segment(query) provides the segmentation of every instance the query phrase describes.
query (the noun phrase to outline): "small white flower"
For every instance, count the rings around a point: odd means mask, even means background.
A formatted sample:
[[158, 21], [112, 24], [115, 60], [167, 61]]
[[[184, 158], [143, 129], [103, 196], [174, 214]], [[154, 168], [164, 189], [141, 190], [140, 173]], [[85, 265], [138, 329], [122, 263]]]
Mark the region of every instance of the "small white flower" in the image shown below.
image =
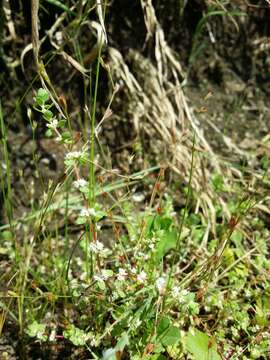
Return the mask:
[[104, 249], [104, 245], [100, 242], [97, 240], [98, 241], [92, 242], [90, 244], [90, 250], [94, 253], [101, 253]]
[[45, 274], [47, 271], [45, 266], [43, 265], [41, 265], [39, 269], [41, 273]]
[[133, 267], [130, 269], [131, 273], [135, 275], [137, 272], [136, 268], [134, 267]]
[[43, 331], [39, 331], [39, 333], [38, 331], [36, 335], [37, 339], [42, 340], [44, 340], [46, 337]]
[[81, 178], [73, 182], [73, 184], [76, 189], [80, 189], [80, 188], [88, 186], [88, 182], [85, 179]]
[[76, 278], [75, 280], [74, 278], [69, 282], [69, 286], [71, 289], [75, 289], [79, 287], [79, 284]]
[[98, 274], [100, 275], [95, 275], [94, 274], [93, 279], [98, 282], [101, 281], [105, 280], [102, 275], [103, 274]]
[[182, 304], [186, 301], [185, 297], [187, 296], [189, 292], [187, 292], [189, 291], [185, 289], [181, 291], [178, 297], [179, 302]]
[[145, 194], [142, 192], [136, 192], [138, 193], [134, 193], [132, 197], [133, 201], [139, 203], [137, 202], [142, 202], [145, 198]]
[[87, 273], [86, 272], [82, 272], [80, 276], [79, 275], [79, 279], [82, 281], [85, 281], [87, 278]]
[[62, 45], [63, 41], [63, 35], [62, 31], [57, 31], [55, 34], [55, 38], [58, 45]]
[[78, 159], [80, 158], [82, 153], [79, 151], [75, 151], [67, 153], [65, 157], [67, 160]]
[[105, 281], [109, 279], [111, 275], [109, 272], [103, 269], [102, 271], [101, 269], [101, 273], [93, 276], [94, 280], [99, 281]]
[[48, 311], [45, 315], [45, 319], [48, 320], [50, 320], [51, 322], [52, 313]]
[[180, 294], [180, 288], [176, 286], [175, 285], [172, 289], [172, 295], [174, 298], [178, 298]]
[[47, 127], [51, 129], [56, 130], [58, 126], [58, 121], [57, 119], [53, 119], [50, 123], [47, 124]]
[[127, 275], [127, 274], [126, 270], [122, 268], [119, 268], [118, 273], [117, 279], [120, 281], [126, 280], [125, 279]]
[[78, 266], [82, 266], [84, 263], [81, 257], [76, 257], [75, 260]]
[[187, 296], [189, 292], [186, 289], [182, 290], [178, 287], [176, 286], [175, 285], [172, 289], [172, 295], [175, 299], [179, 301], [180, 305], [181, 304], [185, 303], [186, 299], [186, 295]]
[[82, 210], [81, 208], [80, 215], [78, 216], [82, 217], [85, 217], [96, 216], [96, 212], [94, 208], [83, 208]]
[[165, 290], [166, 290], [166, 286], [167, 282], [165, 278], [163, 277], [159, 277], [156, 281], [156, 286], [158, 290], [161, 295], [164, 294]]
[[145, 257], [145, 253], [141, 251], [138, 252], [138, 257]]
[[140, 283], [144, 283], [147, 277], [147, 273], [146, 275], [145, 271], [141, 271], [141, 273], [137, 275], [137, 279]]
[[56, 329], [52, 330], [49, 337], [49, 341], [53, 342], [54, 340], [55, 342], [56, 336], [56, 330], [54, 330]]

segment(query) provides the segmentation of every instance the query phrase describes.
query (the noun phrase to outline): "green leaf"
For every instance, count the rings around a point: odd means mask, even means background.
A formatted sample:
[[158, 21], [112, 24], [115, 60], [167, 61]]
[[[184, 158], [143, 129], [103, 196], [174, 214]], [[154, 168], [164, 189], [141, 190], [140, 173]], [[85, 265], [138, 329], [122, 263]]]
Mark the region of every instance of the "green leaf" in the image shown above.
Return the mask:
[[231, 236], [231, 239], [233, 242], [237, 247], [241, 247], [242, 249], [243, 237], [242, 233], [238, 230], [234, 230], [234, 231]]
[[121, 337], [118, 341], [116, 347], [115, 346], [116, 351], [123, 351], [125, 347], [125, 346], [129, 345], [129, 338], [127, 333], [125, 332], [124, 332]]
[[106, 276], [107, 277], [111, 277], [115, 274], [114, 273], [113, 271], [109, 269], [104, 269], [106, 270], [102, 270], [102, 274]]
[[217, 352], [217, 346], [216, 342], [212, 342], [210, 345], [210, 342], [211, 338], [206, 334], [196, 329], [192, 328], [193, 329], [190, 329], [186, 338], [186, 344], [188, 352], [189, 352], [194, 356], [194, 360], [221, 360], [220, 356]]
[[167, 317], [163, 317], [165, 318], [162, 318], [157, 329], [158, 337], [158, 342], [161, 342], [164, 347], [170, 346], [176, 344], [180, 339], [181, 334], [178, 328], [174, 326], [171, 326], [171, 323], [169, 318]]
[[[74, 141], [72, 136], [69, 131], [66, 131], [62, 133], [61, 136], [61, 142], [67, 144], [72, 144], [73, 142]], [[79, 160], [80, 159], [76, 160], [79, 161]]]
[[70, 325], [63, 333], [64, 337], [69, 340], [76, 346], [84, 346], [89, 338], [90, 336], [82, 330], [73, 325]]
[[48, 138], [52, 137], [53, 133], [54, 132], [50, 129], [47, 129], [45, 134], [47, 138], [48, 136]]
[[212, 181], [213, 186], [216, 191], [222, 191], [226, 190], [224, 188], [224, 180], [222, 175], [220, 174], [214, 174], [211, 179]]
[[45, 341], [47, 340], [46, 329], [46, 325], [44, 324], [39, 323], [36, 321], [32, 322], [34, 323], [29, 324], [26, 333], [31, 337], [35, 337], [39, 339], [40, 340]]
[[102, 360], [117, 360], [116, 357], [116, 350], [114, 348], [110, 348], [106, 350], [105, 350], [103, 354]]
[[51, 121], [53, 117], [53, 113], [49, 110], [48, 109], [44, 111], [43, 112], [43, 116], [45, 120], [50, 121]]
[[70, 10], [68, 6], [66, 6], [63, 2], [56, 0], [45, 0], [49, 3], [52, 4], [57, 7], [69, 13], [70, 14], [77, 15], [72, 11]]
[[117, 360], [117, 356], [116, 356], [118, 351], [121, 352], [124, 350], [125, 346], [129, 345], [129, 341], [128, 334], [125, 332], [124, 332], [121, 337], [118, 341], [116, 347], [114, 348], [110, 348], [104, 351], [103, 355], [102, 360]]
[[85, 223], [89, 222], [89, 219], [86, 217], [79, 217], [77, 218], [75, 223], [78, 225], [87, 224]]
[[58, 121], [58, 127], [61, 128], [65, 127], [66, 123], [66, 120], [62, 119]]
[[171, 226], [173, 221], [172, 218], [162, 216], [158, 215], [156, 216], [155, 227], [156, 229], [167, 230], [169, 230], [170, 226]]
[[159, 262], [170, 250], [175, 249], [177, 243], [178, 235], [177, 231], [173, 230], [171, 231], [165, 232], [161, 237], [158, 243], [156, 251], [156, 261]]
[[164, 317], [160, 320], [157, 330], [157, 334], [160, 335], [169, 328], [170, 324], [170, 319], [168, 317]]
[[4, 231], [3, 230], [0, 234], [0, 239], [3, 239], [5, 241], [11, 241], [13, 237], [12, 232], [8, 230]]
[[174, 345], [179, 342], [181, 336], [180, 331], [177, 327], [173, 326], [172, 325], [161, 339], [163, 346], [165, 346], [165, 347]]
[[35, 99], [36, 103], [41, 106], [45, 104], [49, 99], [49, 96], [46, 90], [42, 88], [41, 87], [38, 91], [37, 95]]
[[101, 291], [105, 291], [106, 289], [106, 285], [104, 280], [100, 279], [97, 281], [97, 285]]

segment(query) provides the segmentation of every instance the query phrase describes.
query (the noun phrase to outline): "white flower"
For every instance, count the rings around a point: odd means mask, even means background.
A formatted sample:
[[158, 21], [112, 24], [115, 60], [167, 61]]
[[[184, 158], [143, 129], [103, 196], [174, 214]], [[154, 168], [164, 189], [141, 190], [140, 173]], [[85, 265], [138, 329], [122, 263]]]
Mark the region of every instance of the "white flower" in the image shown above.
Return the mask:
[[80, 188], [88, 186], [88, 183], [85, 179], [81, 178], [73, 182], [74, 187], [78, 189], [80, 189]]
[[69, 285], [71, 289], [75, 289], [79, 287], [79, 283], [78, 283], [77, 279], [75, 279], [73, 278], [69, 283]]
[[79, 159], [81, 157], [82, 153], [79, 151], [72, 151], [74, 152], [70, 152], [66, 154], [65, 158], [66, 160], [70, 160]]
[[172, 296], [177, 299], [179, 297], [180, 293], [180, 288], [176, 286], [175, 285], [172, 289]]
[[189, 293], [189, 291], [185, 289], [183, 290], [182, 291], [179, 287], [175, 286], [172, 289], [172, 295], [180, 304], [184, 304], [187, 300], [187, 298], [186, 298]]
[[57, 119], [53, 119], [50, 123], [47, 124], [47, 127], [51, 129], [56, 130], [58, 126], [58, 121]]
[[137, 279], [140, 283], [144, 283], [147, 277], [147, 273], [146, 275], [145, 271], [141, 271], [141, 273], [137, 275]]
[[50, 334], [49, 338], [49, 342], [50, 340], [51, 342], [55, 341], [56, 337], [56, 331], [57, 330], [53, 329]]
[[90, 244], [90, 250], [94, 253], [101, 253], [104, 249], [104, 245], [100, 242], [97, 240], [98, 241], [92, 242]]
[[127, 275], [127, 274], [126, 270], [122, 268], [119, 268], [118, 273], [117, 279], [120, 281], [126, 280], [125, 279]]
[[81, 257], [76, 257], [75, 260], [78, 266], [82, 266], [84, 262], [83, 261]]
[[93, 279], [98, 282], [106, 280], [106, 278], [105, 280], [102, 274], [98, 274], [100, 275], [95, 275], [94, 274]]
[[46, 338], [46, 336], [43, 331], [38, 331], [36, 335], [37, 339], [41, 340], [45, 340]]
[[80, 280], [82, 281], [86, 280], [87, 276], [87, 273], [86, 272], [82, 272], [80, 276], [79, 277]]
[[166, 290], [166, 286], [167, 282], [165, 278], [163, 277], [159, 277], [156, 281], [156, 286], [160, 294], [164, 294], [165, 290]]
[[145, 194], [141, 192], [137, 192], [139, 193], [134, 193], [132, 197], [133, 201], [136, 202], [142, 202], [145, 198]]
[[58, 45], [62, 45], [63, 41], [63, 33], [61, 31], [57, 31], [55, 34], [55, 38]]
[[137, 271], [135, 267], [132, 267], [130, 270], [132, 274], [136, 274]]
[[101, 269], [101, 273], [97, 275], [94, 275], [94, 280], [99, 281], [105, 281], [109, 279], [110, 277], [111, 276], [112, 276], [108, 271], [103, 269], [102, 271]]
[[94, 208], [83, 208], [82, 210], [81, 208], [80, 215], [78, 216], [82, 217], [85, 217], [96, 216], [96, 212]]

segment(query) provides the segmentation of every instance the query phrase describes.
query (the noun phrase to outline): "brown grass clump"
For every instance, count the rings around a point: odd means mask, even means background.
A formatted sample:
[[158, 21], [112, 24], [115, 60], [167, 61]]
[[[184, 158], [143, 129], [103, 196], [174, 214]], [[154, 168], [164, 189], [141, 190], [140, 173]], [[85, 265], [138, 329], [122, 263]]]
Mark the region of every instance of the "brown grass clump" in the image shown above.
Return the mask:
[[[216, 220], [216, 207], [217, 203], [222, 206], [225, 217], [229, 217], [230, 213], [222, 197], [213, 192], [210, 179], [213, 172], [220, 174], [231, 174], [230, 170], [221, 164], [219, 157], [215, 154], [205, 137], [202, 129], [183, 90], [185, 75], [178, 58], [166, 42], [164, 33], [156, 17], [154, 8], [151, 1], [141, 0], [147, 33], [145, 46], [149, 46], [153, 49], [154, 59], [144, 56], [136, 50], [131, 50], [124, 58], [120, 51], [111, 47], [109, 49], [110, 67], [113, 78], [117, 84], [121, 84], [121, 93], [125, 114], [134, 125], [138, 136], [147, 137], [150, 148], [148, 151], [155, 154], [167, 166], [187, 183], [190, 172], [192, 152], [195, 151], [195, 162], [193, 172], [192, 187], [197, 195], [196, 209], [202, 209], [214, 232]], [[193, 147], [193, 135], [197, 140]]]

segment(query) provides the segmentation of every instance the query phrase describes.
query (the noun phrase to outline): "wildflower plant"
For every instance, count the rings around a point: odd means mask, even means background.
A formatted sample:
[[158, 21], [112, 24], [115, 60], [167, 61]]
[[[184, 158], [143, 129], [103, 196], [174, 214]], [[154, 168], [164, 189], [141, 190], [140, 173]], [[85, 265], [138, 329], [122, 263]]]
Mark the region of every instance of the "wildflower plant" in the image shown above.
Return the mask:
[[[56, 203], [51, 202], [60, 186], [56, 186], [46, 209], [64, 211], [66, 217], [65, 227], [66, 241], [63, 253], [65, 257], [50, 255], [54, 266], [51, 277], [42, 263], [31, 275], [46, 279], [43, 286], [32, 283], [31, 288], [38, 296], [27, 323], [27, 335], [39, 342], [57, 343], [62, 339], [78, 347], [83, 347], [95, 358], [113, 360], [126, 356], [132, 359], [179, 359], [192, 355], [194, 359], [205, 358], [210, 354], [215, 360], [221, 360], [222, 346], [225, 354], [229, 354], [233, 346], [241, 341], [241, 334], [259, 339], [247, 348], [251, 359], [260, 357], [267, 348], [268, 306], [269, 286], [266, 281], [261, 284], [261, 297], [255, 296], [252, 286], [247, 289], [247, 279], [250, 275], [250, 268], [245, 264], [244, 237], [238, 229], [232, 234], [237, 222], [222, 225], [220, 239], [230, 234], [231, 242], [224, 250], [219, 263], [214, 264], [216, 249], [220, 250], [219, 237], [213, 237], [208, 243], [202, 244], [209, 227], [202, 216], [192, 213], [187, 204], [179, 213], [174, 210], [171, 196], [160, 193], [162, 169], [153, 183], [153, 193], [148, 207], [139, 212], [131, 201], [132, 197], [120, 195], [116, 190], [124, 188], [125, 181], [97, 184], [85, 171], [85, 167], [90, 164], [88, 145], [78, 147], [67, 120], [56, 116], [48, 92], [40, 88], [35, 98], [35, 107], [46, 123], [48, 137], [53, 135], [64, 147], [65, 180], [67, 187], [67, 196]], [[268, 266], [266, 245], [257, 235], [257, 246], [263, 256], [256, 256], [254, 263], [257, 267]], [[61, 234], [57, 241], [52, 237], [49, 244], [55, 243], [54, 248], [63, 249]], [[210, 332], [213, 317], [217, 328], [214, 335]], [[251, 318], [249, 302], [253, 303], [255, 315]], [[111, 230], [104, 242], [104, 231], [107, 227]], [[247, 303], [238, 298], [239, 292], [243, 293]], [[236, 349], [240, 354], [245, 344]], [[232, 339], [223, 345], [226, 336]], [[55, 312], [63, 310], [62, 318]], [[70, 225], [75, 232], [68, 233]], [[45, 264], [49, 255], [45, 253]], [[191, 190], [185, 192], [191, 197]]]
[[[38, 89], [34, 98], [34, 115], [29, 108], [27, 113], [34, 136], [26, 151], [33, 148], [33, 156], [30, 160], [31, 184], [24, 179], [25, 168], [17, 168], [23, 157], [9, 151], [14, 140], [7, 137], [13, 132], [9, 119], [5, 124], [5, 112], [9, 114], [10, 101], [7, 95], [7, 112], [0, 107], [0, 174], [2, 208], [0, 216], [0, 265], [2, 286], [0, 290], [0, 332], [10, 329], [12, 322], [19, 327], [21, 345], [35, 343], [35, 348], [45, 349], [47, 357], [62, 357], [52, 353], [56, 348], [83, 359], [120, 360], [237, 359], [268, 359], [270, 353], [269, 218], [269, 199], [262, 194], [269, 193], [269, 135], [256, 143], [250, 155], [245, 142], [237, 144], [219, 130], [221, 114], [219, 110], [207, 112], [207, 106], [191, 106], [186, 95], [194, 91], [189, 81], [189, 75], [198, 59], [202, 65], [200, 72], [207, 76], [218, 70], [215, 91], [222, 82], [223, 90], [234, 89], [235, 104], [247, 97], [249, 115], [257, 116], [256, 95], [250, 83], [247, 89], [239, 74], [235, 78], [220, 56], [216, 56], [210, 68], [205, 68], [198, 56], [204, 48], [209, 60], [211, 51], [218, 51], [221, 38], [217, 19], [225, 26], [231, 21], [241, 36], [245, 33], [243, 12], [234, 11], [235, 6], [224, 1], [201, 1], [196, 11], [195, 32], [188, 40], [192, 47], [183, 51], [189, 63], [187, 70], [181, 67], [177, 53], [167, 43], [161, 20], [163, 5], [150, 0], [140, 0], [142, 21], [122, 14], [127, 24], [121, 31], [124, 43], [115, 48], [112, 40], [117, 17], [111, 21], [110, 32], [106, 33], [105, 18], [110, 1], [48, 1], [51, 9], [39, 8], [39, 1], [31, 0], [32, 52], [37, 71], [37, 78], [42, 87]], [[17, 94], [16, 86], [18, 71], [17, 48], [22, 15], [9, 16], [18, 5], [5, 1], [2, 27], [4, 46], [1, 59], [12, 76], [4, 85], [3, 92], [11, 85], [12, 94]], [[43, 162], [39, 162], [39, 143], [43, 149], [43, 142], [60, 149], [56, 159], [57, 169], [54, 180], [42, 175]], [[204, 123], [205, 119], [215, 135], [216, 128], [220, 140], [237, 155], [231, 164], [222, 146], [222, 158], [216, 155], [203, 131]], [[139, 29], [144, 22], [146, 52], [136, 46], [124, 54], [121, 50], [133, 25]], [[251, 63], [255, 74], [270, 45], [259, 36], [249, 50], [256, 55]], [[178, 6], [182, 17], [192, 10], [187, 1], [168, 0], [165, 13], [175, 20]], [[118, 132], [112, 133], [117, 119], [124, 125], [123, 136], [115, 154], [104, 148], [108, 132], [109, 143], [118, 141]], [[53, 8], [57, 15], [50, 29], [43, 29], [44, 9], [50, 13]], [[66, 79], [49, 78], [65, 61], [69, 63]], [[35, 145], [37, 127], [41, 121], [47, 137]], [[71, 99], [69, 107], [64, 97], [56, 93], [64, 81], [67, 96], [82, 95]], [[17, 176], [26, 194], [26, 200], [17, 198]], [[30, 48], [26, 45], [19, 62], [24, 73], [25, 56]], [[105, 85], [99, 95], [100, 71]], [[204, 90], [206, 82], [198, 83], [196, 91]], [[208, 90], [203, 102], [216, 94]], [[53, 52], [43, 54], [51, 42]], [[116, 1], [110, 3], [110, 9], [119, 8]], [[106, 92], [109, 87], [111, 96], [107, 104]], [[256, 182], [262, 185], [257, 198]], [[20, 2], [19, 11], [25, 10], [24, 2]], [[225, 121], [231, 123], [230, 109]], [[12, 169], [11, 162], [14, 157], [16, 169]], [[244, 168], [246, 163], [253, 164], [251, 169]], [[144, 168], [134, 174], [132, 168]], [[174, 27], [171, 39], [178, 33]], [[39, 40], [39, 32], [46, 35]], [[241, 15], [239, 26], [235, 21]], [[138, 3], [131, 8], [137, 11]], [[102, 52], [107, 45], [105, 57]], [[123, 170], [115, 169], [119, 164]]]
[[37, 93], [36, 97], [34, 99], [35, 103], [34, 105], [34, 109], [42, 114], [43, 119], [46, 121], [46, 125], [48, 129], [46, 134], [51, 137], [54, 133], [58, 136], [58, 140], [66, 144], [70, 143], [71, 139], [70, 134], [66, 132], [62, 134], [59, 132], [66, 127], [66, 119], [62, 119], [58, 120], [50, 109], [54, 106], [50, 101], [50, 97], [46, 89], [40, 88]]

